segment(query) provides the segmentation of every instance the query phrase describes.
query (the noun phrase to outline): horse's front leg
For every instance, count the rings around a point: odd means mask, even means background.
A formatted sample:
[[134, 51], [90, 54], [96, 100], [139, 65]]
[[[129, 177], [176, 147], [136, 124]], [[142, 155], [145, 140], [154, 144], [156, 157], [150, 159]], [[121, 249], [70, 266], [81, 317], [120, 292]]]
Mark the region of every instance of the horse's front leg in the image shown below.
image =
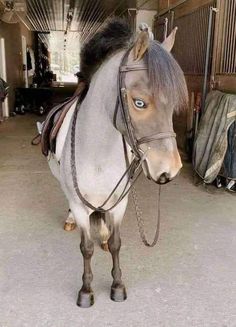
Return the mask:
[[127, 297], [126, 290], [121, 278], [122, 275], [119, 262], [119, 253], [121, 245], [120, 233], [120, 229], [119, 226], [114, 226], [113, 231], [108, 241], [108, 244], [109, 250], [112, 256], [113, 264], [112, 272], [113, 282], [111, 288], [111, 299], [114, 301], [119, 302], [124, 301]]
[[88, 233], [84, 230], [82, 230], [81, 235], [81, 242], [80, 246], [81, 252], [83, 256], [84, 265], [84, 269], [83, 278], [82, 276], [83, 283], [82, 287], [79, 292], [77, 303], [77, 305], [84, 308], [88, 308], [94, 304], [94, 295], [91, 287], [91, 283], [93, 279], [93, 276], [91, 268], [91, 260], [94, 250], [94, 244], [90, 238], [89, 239]]
[[112, 273], [113, 281], [111, 288], [111, 298], [113, 301], [120, 302], [126, 300], [127, 296], [125, 287], [121, 279], [122, 275], [120, 267], [119, 258], [119, 254], [121, 246], [120, 229], [120, 224], [123, 218], [126, 207], [127, 202], [124, 202], [120, 209], [112, 215], [113, 217], [113, 229], [110, 237], [108, 241], [108, 244], [109, 250], [112, 256], [113, 266], [111, 273]]

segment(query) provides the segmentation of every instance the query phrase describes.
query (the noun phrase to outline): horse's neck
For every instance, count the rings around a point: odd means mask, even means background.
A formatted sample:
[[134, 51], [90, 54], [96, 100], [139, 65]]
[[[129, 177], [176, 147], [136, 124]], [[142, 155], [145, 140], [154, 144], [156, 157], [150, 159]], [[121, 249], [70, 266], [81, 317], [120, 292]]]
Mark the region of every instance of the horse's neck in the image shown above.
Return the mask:
[[120, 53], [114, 56], [108, 61], [102, 65], [92, 79], [88, 92], [80, 108], [77, 119], [76, 128], [76, 132], [78, 136], [76, 140], [79, 152], [86, 153], [86, 156], [99, 158], [96, 156], [102, 157], [103, 153], [107, 159], [107, 154], [114, 150], [114, 145], [121, 144], [121, 134], [113, 127], [113, 118], [117, 96], [117, 77], [122, 54]]

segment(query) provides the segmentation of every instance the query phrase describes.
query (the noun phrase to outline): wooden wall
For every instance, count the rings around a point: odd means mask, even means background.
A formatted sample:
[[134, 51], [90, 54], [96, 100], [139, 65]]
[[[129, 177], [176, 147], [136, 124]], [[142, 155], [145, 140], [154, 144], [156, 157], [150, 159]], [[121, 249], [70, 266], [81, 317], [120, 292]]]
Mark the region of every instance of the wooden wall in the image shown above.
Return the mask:
[[171, 10], [175, 9], [176, 14], [182, 16], [189, 13], [190, 12], [195, 10], [202, 6], [203, 6], [209, 3], [211, 1], [209, 0], [159, 0], [158, 5], [158, 13], [161, 15], [169, 10]]
[[[202, 92], [204, 70], [205, 66], [205, 58], [209, 11], [210, 5], [213, 5], [213, 0], [159, 0], [159, 9], [156, 18], [156, 23], [155, 27], [157, 32], [157, 38], [160, 38], [163, 33], [163, 23], [165, 16], [168, 20], [168, 33], [175, 25], [179, 28], [177, 32], [175, 45], [172, 53], [177, 60], [184, 71], [190, 97], [192, 92], [196, 95]], [[189, 106], [188, 111], [174, 118], [175, 129], [178, 135], [177, 139], [179, 147], [184, 152], [186, 149], [186, 138], [188, 131], [188, 122], [192, 115], [193, 108]]]

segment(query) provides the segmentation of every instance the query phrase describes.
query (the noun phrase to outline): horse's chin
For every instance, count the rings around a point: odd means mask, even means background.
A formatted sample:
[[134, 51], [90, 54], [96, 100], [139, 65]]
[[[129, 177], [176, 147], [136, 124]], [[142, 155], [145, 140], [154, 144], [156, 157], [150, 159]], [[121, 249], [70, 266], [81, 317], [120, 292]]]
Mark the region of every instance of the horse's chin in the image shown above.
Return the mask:
[[172, 181], [170, 180], [166, 180], [163, 182], [159, 180], [155, 181], [156, 180], [152, 179], [156, 184], [161, 185], [168, 184], [168, 183]]

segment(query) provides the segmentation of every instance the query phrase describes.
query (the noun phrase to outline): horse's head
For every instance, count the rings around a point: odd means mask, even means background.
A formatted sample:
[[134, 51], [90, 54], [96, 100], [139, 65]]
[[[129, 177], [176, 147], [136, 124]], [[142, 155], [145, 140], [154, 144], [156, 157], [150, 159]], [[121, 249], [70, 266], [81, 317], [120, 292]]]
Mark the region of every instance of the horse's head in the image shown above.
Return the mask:
[[[174, 40], [176, 28], [162, 44], [149, 39], [148, 31], [144, 31], [140, 33], [127, 59], [127, 66], [134, 68], [125, 73], [124, 81], [126, 92], [128, 108], [134, 130], [136, 140], [142, 140], [139, 145], [139, 149], [144, 153], [143, 169], [146, 176], [151, 179], [160, 184], [166, 183], [172, 180], [178, 173], [182, 166], [181, 161], [173, 131], [173, 113], [179, 110], [187, 104], [188, 96], [186, 84], [183, 72], [175, 60], [170, 53]], [[146, 66], [147, 69], [142, 69]]]

